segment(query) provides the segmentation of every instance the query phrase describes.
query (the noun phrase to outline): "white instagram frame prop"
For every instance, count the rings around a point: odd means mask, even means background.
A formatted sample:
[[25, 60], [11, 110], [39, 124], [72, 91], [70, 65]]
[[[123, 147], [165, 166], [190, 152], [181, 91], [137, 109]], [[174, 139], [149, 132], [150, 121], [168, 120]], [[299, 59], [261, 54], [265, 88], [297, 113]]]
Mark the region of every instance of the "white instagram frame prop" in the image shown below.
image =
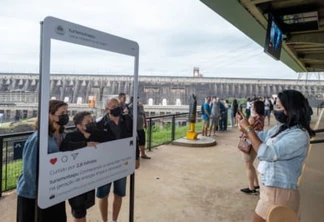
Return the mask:
[[[121, 54], [134, 57], [134, 103], [137, 103], [138, 68], [139, 56], [139, 46], [136, 42], [72, 23], [52, 17], [46, 17], [42, 24], [41, 36], [40, 79], [40, 94], [39, 117], [40, 123], [39, 132], [39, 145], [38, 206], [43, 209], [51, 206], [88, 191], [116, 180], [127, 176], [133, 173], [135, 169], [136, 131], [136, 124], [134, 119], [133, 130], [133, 137], [103, 143], [94, 148], [88, 147], [69, 152], [60, 152], [48, 154], [48, 127], [49, 111], [50, 89], [50, 83], [51, 39], [57, 40]], [[134, 105], [134, 116], [137, 116], [137, 109]]]

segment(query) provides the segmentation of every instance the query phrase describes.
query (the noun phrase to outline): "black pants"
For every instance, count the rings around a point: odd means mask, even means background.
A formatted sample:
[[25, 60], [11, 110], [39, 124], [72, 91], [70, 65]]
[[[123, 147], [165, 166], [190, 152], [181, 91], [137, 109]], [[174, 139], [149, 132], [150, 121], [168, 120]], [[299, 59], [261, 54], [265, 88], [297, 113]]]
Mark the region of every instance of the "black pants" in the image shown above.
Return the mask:
[[[38, 208], [38, 222], [65, 222], [67, 221], [66, 216], [65, 206], [65, 202], [61, 202], [63, 203], [60, 203], [45, 209], [42, 209]], [[35, 199], [31, 199], [19, 196], [17, 198], [17, 222], [35, 222], [35, 211], [36, 203]]]
[[227, 129], [227, 112], [223, 111], [225, 112], [221, 112], [221, 119], [219, 121], [219, 131], [226, 131]]
[[92, 190], [77, 196], [70, 199], [69, 200], [69, 204], [70, 204], [73, 217], [78, 219], [81, 218], [85, 217], [87, 213], [87, 209], [95, 205], [95, 190]]
[[249, 118], [251, 114], [251, 113], [250, 109], [246, 109], [246, 118], [249, 119]]

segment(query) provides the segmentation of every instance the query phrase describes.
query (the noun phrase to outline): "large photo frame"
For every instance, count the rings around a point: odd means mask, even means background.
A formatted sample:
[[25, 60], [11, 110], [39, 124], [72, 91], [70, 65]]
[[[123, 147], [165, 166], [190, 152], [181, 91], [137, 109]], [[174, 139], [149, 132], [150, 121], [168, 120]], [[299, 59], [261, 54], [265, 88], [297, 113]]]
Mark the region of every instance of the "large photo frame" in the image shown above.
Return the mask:
[[[138, 68], [139, 58], [139, 46], [136, 42], [89, 28], [53, 17], [46, 17], [42, 23], [41, 36], [40, 77], [39, 123], [38, 132], [39, 137], [38, 168], [38, 206], [43, 209], [113, 181], [127, 176], [133, 173], [135, 168], [136, 125], [133, 121], [133, 133], [132, 137], [101, 143], [94, 148], [87, 147], [73, 151], [48, 153], [48, 139], [49, 117], [50, 83], [51, 43], [52, 39], [120, 54], [134, 57], [134, 87], [133, 91], [134, 103], [137, 103]], [[137, 116], [136, 106], [134, 106], [133, 115]]]

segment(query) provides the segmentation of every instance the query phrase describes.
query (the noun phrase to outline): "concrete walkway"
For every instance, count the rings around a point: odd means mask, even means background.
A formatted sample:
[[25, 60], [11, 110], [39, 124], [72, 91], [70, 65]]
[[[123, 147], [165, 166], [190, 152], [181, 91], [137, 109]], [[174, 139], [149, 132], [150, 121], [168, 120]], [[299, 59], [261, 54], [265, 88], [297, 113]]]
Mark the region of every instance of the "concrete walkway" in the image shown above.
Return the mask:
[[[239, 189], [247, 186], [247, 181], [240, 151], [236, 148], [239, 133], [236, 128], [229, 128], [227, 132], [218, 133], [216, 138], [218, 145], [207, 148], [190, 148], [168, 145], [161, 146], [148, 153], [152, 158], [151, 160], [142, 160], [140, 169], [136, 171], [135, 200], [135, 222], [164, 222], [168, 221], [177, 222], [241, 222], [250, 221], [255, 207], [258, 200], [258, 196], [242, 194]], [[301, 213], [302, 222], [312, 222], [322, 221], [324, 205], [324, 169], [320, 161], [324, 153], [323, 145], [314, 145], [311, 150], [301, 183], [301, 194], [302, 198]], [[16, 195], [14, 191], [5, 194], [4, 198], [0, 200], [0, 221], [10, 222], [15, 221], [16, 207]], [[120, 215], [119, 222], [128, 222], [129, 195], [124, 200]], [[88, 211], [88, 221], [93, 222], [101, 221], [97, 204]], [[67, 208], [69, 217], [68, 221], [72, 221], [69, 204]], [[109, 218], [111, 222], [111, 206], [110, 204]]]
[[[301, 198], [300, 213], [300, 217], [302, 222], [317, 222], [324, 221], [324, 166], [323, 162], [324, 154], [324, 144], [322, 143], [311, 145], [303, 172], [300, 182], [300, 192]], [[322, 111], [322, 116], [321, 121], [317, 123], [315, 127], [320, 129], [324, 129], [324, 115]], [[324, 133], [318, 133], [315, 139], [324, 139]]]

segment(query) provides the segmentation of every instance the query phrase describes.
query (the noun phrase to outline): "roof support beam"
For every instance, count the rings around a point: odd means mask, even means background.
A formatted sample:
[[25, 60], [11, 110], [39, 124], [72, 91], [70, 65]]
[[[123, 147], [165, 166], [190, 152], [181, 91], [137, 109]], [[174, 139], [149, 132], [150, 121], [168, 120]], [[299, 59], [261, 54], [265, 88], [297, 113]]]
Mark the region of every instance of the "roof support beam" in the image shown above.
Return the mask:
[[274, 1], [272, 0], [249, 0], [252, 2], [250, 3], [257, 4], [264, 3]]
[[293, 47], [294, 49], [298, 51], [298, 50], [307, 49], [322, 48], [324, 47], [324, 44], [309, 43], [307, 44], [301, 44], [303, 45], [299, 44], [295, 44]]
[[298, 54], [309, 53], [324, 53], [324, 47], [318, 47], [316, 48], [307, 48], [295, 49]]
[[[309, 65], [307, 68], [308, 71], [310, 71], [323, 70], [324, 68], [324, 64], [311, 64], [313, 65]], [[307, 64], [306, 65], [307, 67]]]
[[312, 66], [313, 65], [324, 65], [324, 60], [313, 60], [305, 59], [301, 59], [301, 61], [302, 61], [306, 64], [308, 64]]
[[[262, 47], [264, 47], [266, 32], [266, 24], [259, 23], [257, 19], [248, 12], [241, 3], [237, 0], [200, 0], [219, 15], [224, 18], [252, 39]], [[303, 72], [307, 70], [302, 63], [298, 59], [287, 45], [283, 42], [283, 49], [281, 52], [281, 56], [280, 60], [293, 70], [297, 72]], [[259, 18], [263, 18], [263, 22], [267, 23], [261, 12], [258, 13]]]
[[324, 62], [324, 54], [319, 53], [316, 53], [312, 54], [298, 54], [298, 57], [302, 60], [315, 60], [315, 61], [319, 60]]
[[288, 44], [304, 44], [311, 43], [324, 44], [324, 32], [320, 32], [318, 33], [313, 33], [297, 34], [293, 34], [290, 39], [285, 42]]

